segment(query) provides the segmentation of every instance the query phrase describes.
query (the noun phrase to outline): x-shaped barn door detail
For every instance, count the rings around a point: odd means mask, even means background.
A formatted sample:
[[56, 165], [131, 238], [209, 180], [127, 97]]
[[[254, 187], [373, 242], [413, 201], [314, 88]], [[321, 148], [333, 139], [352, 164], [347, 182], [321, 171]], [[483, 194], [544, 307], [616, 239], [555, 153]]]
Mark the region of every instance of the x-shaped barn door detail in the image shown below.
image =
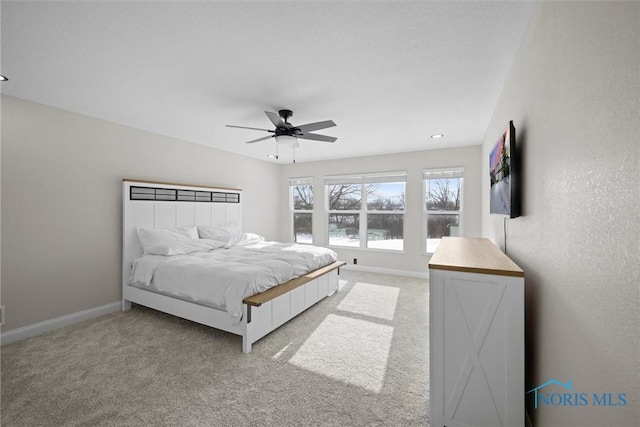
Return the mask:
[[478, 324], [476, 319], [469, 319], [461, 300], [456, 284], [452, 284], [453, 293], [457, 307], [463, 315], [465, 326], [464, 331], [466, 331], [465, 337], [468, 350], [463, 363], [462, 368], [459, 373], [452, 392], [445, 408], [445, 420], [453, 421], [460, 402], [466, 390], [473, 371], [476, 370], [479, 372], [500, 424], [498, 425], [503, 425], [499, 410], [496, 404], [496, 400], [491, 391], [484, 368], [480, 359], [480, 351], [490, 328], [497, 311], [506, 288], [504, 284], [492, 283], [492, 290]]

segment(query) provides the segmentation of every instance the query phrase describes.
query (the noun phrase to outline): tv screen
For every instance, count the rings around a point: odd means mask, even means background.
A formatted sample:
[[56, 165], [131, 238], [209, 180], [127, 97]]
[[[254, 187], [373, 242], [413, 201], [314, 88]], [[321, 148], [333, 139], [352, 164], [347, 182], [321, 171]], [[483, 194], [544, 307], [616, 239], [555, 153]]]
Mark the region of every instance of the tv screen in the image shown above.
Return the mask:
[[520, 198], [518, 187], [518, 169], [516, 147], [516, 140], [515, 129], [512, 121], [510, 121], [490, 152], [489, 164], [490, 168], [490, 213], [495, 214], [506, 215], [512, 218], [519, 216]]

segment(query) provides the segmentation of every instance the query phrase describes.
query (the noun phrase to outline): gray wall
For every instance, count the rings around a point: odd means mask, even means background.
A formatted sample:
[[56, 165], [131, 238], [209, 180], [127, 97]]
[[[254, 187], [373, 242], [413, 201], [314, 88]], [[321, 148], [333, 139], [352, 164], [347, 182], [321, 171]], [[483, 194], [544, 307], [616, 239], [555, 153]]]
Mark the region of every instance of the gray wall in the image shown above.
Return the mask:
[[[536, 426], [638, 426], [640, 414], [638, 385], [640, 381], [639, 320], [639, 268], [640, 191], [639, 160], [640, 2], [543, 2], [539, 6], [506, 83], [483, 143], [483, 171], [488, 171], [488, 153], [509, 119], [513, 119], [524, 164], [524, 209], [522, 218], [507, 221], [507, 253], [526, 271], [527, 390], [554, 378], [563, 382], [571, 380], [577, 393], [609, 393], [627, 393], [627, 405], [623, 407], [566, 406], [533, 408], [532, 395], [527, 396], [528, 408]], [[503, 247], [503, 218], [489, 215], [488, 199], [489, 177], [483, 172], [482, 232]], [[547, 391], [563, 393], [568, 390], [551, 385]]]
[[273, 240], [278, 238], [279, 166], [206, 147], [2, 95], [2, 156], [1, 160], [2, 222], [2, 304], [6, 306], [6, 321], [3, 332], [118, 301], [121, 297], [122, 178], [130, 178], [238, 188], [243, 189], [243, 223], [245, 230], [255, 232]]
[[327, 221], [324, 203], [324, 176], [333, 175], [395, 171], [407, 171], [406, 204], [404, 231], [405, 253], [351, 249], [335, 248], [339, 258], [351, 264], [353, 259], [357, 257], [359, 266], [407, 272], [417, 275], [426, 275], [428, 270], [428, 257], [424, 255], [422, 193], [422, 173], [423, 169], [461, 166], [465, 168], [463, 207], [463, 235], [468, 236], [479, 236], [481, 232], [481, 186], [480, 182], [481, 152], [480, 146], [353, 158], [286, 165], [282, 166], [280, 186], [283, 196], [281, 200], [281, 240], [288, 242], [291, 238], [291, 219], [289, 214], [288, 179], [294, 177], [314, 177], [315, 201], [313, 223], [314, 244], [327, 245]]

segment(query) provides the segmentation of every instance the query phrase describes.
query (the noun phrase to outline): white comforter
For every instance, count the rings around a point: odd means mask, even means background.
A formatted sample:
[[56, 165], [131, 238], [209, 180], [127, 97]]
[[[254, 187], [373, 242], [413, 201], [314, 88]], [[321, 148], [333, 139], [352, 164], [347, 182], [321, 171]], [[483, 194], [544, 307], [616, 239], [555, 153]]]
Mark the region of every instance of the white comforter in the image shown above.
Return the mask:
[[304, 245], [262, 241], [253, 244], [209, 251], [194, 252], [187, 255], [166, 256], [146, 255], [133, 261], [130, 284], [140, 287], [153, 287], [158, 291], [206, 304], [220, 307], [224, 306], [230, 315], [239, 319], [243, 314], [242, 300], [245, 298], [329, 264], [337, 260], [336, 252], [326, 248]]

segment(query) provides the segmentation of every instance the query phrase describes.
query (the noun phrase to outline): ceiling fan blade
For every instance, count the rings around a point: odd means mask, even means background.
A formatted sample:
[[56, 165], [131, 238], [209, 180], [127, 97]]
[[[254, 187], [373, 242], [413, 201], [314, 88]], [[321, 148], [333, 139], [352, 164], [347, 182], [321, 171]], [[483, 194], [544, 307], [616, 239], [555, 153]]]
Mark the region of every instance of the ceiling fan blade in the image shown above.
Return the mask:
[[274, 137], [276, 135], [270, 135], [272, 136], [268, 136], [260, 138], [253, 140], [245, 142], [247, 143], [254, 143], [269, 139]]
[[338, 139], [337, 138], [329, 136], [322, 135], [310, 133], [305, 133], [296, 137], [300, 139], [305, 139], [332, 143], [336, 141]]
[[274, 132], [273, 130], [264, 129], [260, 128], [248, 127], [244, 126], [228, 125], [224, 125], [227, 127], [237, 128], [246, 129], [257, 130], [261, 131]]
[[272, 123], [277, 127], [286, 127], [285, 123], [283, 122], [277, 113], [269, 112], [270, 111], [265, 111], [265, 113]]
[[327, 128], [336, 126], [336, 125], [332, 120], [328, 120], [326, 121], [318, 122], [301, 125], [296, 127], [298, 130], [299, 128], [301, 132], [309, 132]]

